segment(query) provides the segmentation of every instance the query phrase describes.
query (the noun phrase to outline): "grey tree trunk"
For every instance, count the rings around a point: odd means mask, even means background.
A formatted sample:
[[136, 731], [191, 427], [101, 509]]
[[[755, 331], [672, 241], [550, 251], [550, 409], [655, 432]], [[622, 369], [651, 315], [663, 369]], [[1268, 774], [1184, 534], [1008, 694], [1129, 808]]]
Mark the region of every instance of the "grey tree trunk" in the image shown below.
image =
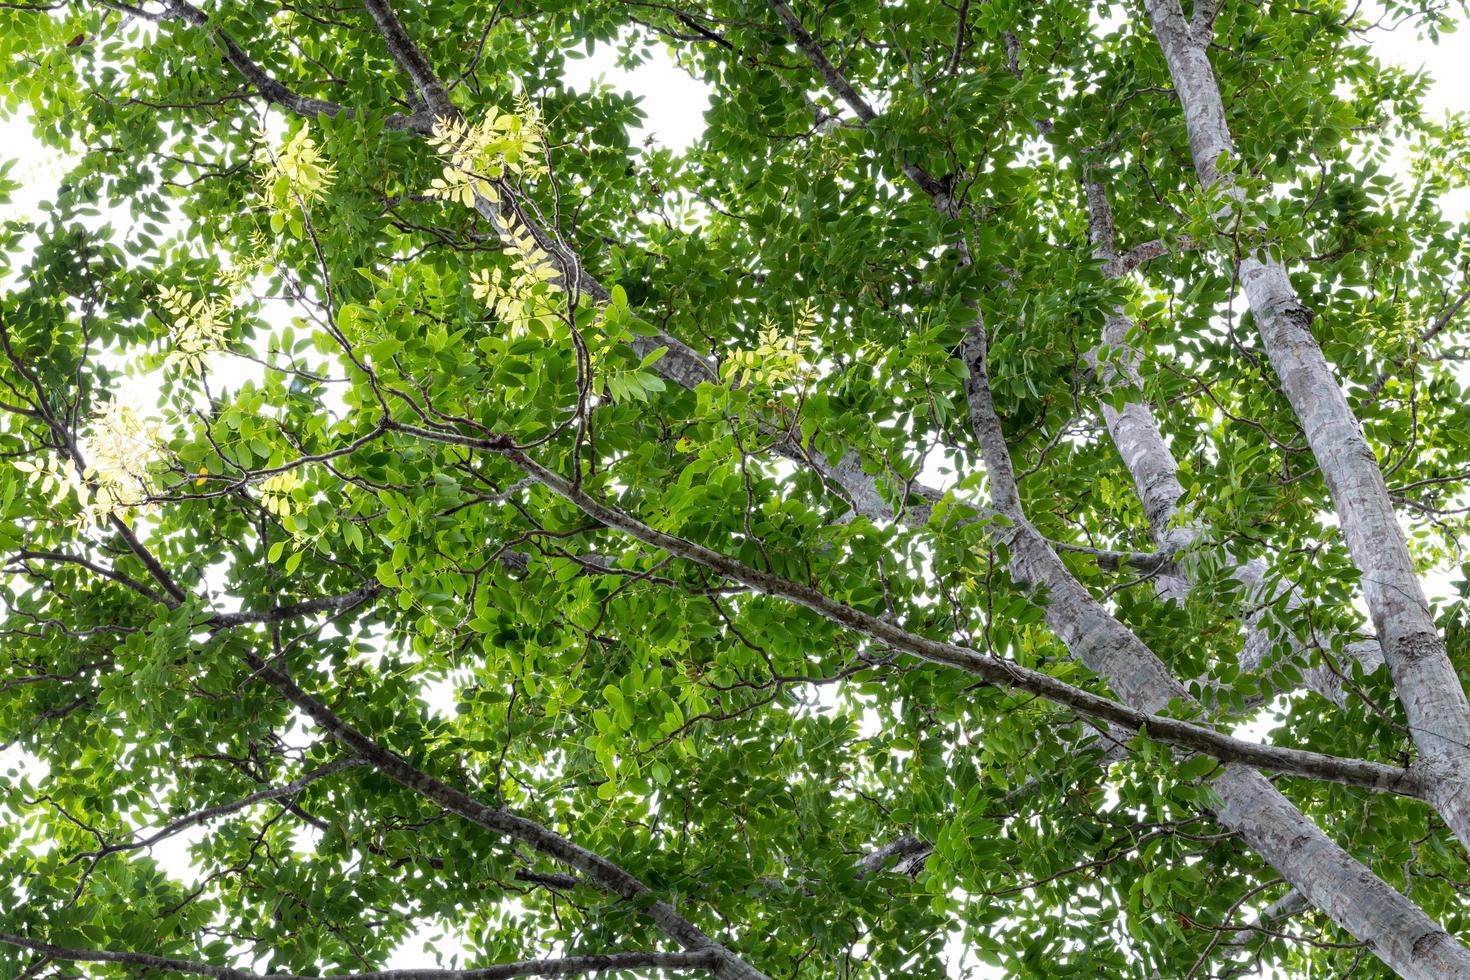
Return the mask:
[[[1247, 256], [1238, 271], [1269, 358], [1287, 398], [1301, 422], [1332, 497], [1347, 547], [1362, 575], [1363, 591], [1388, 668], [1426, 768], [1433, 774], [1433, 804], [1462, 843], [1470, 846], [1470, 707], [1425, 598], [1375, 456], [1310, 329], [1315, 314], [1300, 302], [1284, 268], [1272, 259]], [[1219, 88], [1207, 55], [1208, 25], [1187, 22], [1178, 0], [1147, 0], [1146, 6], [1184, 113], [1195, 170], [1204, 187], [1225, 183], [1238, 203], [1244, 198], [1223, 166], [1234, 152]]]
[[[1380, 959], [1405, 978], [1470, 977], [1470, 953], [1418, 907], [1345, 852], [1255, 770], [1232, 764], [1212, 785], [1224, 803], [1215, 816], [1237, 833], [1300, 893], [1358, 939], [1368, 942]], [[1143, 642], [1114, 618], [1076, 580], [1038, 534], [1028, 532], [1000, 424], [993, 407], [986, 373], [984, 336], [978, 324], [967, 342], [971, 415], [989, 476], [994, 505], [1022, 528], [1011, 540], [1013, 575], [1048, 588], [1046, 622], [1076, 657], [1106, 677], [1121, 699], [1138, 709], [1156, 712], [1173, 699], [1188, 700], [1187, 692]]]
[[[1111, 390], [1124, 389], [1131, 396], [1118, 408], [1106, 397], [1099, 402], [1105, 425], [1129, 473], [1160, 552], [1178, 554], [1197, 542], [1205, 529], [1194, 524], [1178, 525], [1176, 520], [1184, 489], [1178, 479], [1178, 465], [1143, 394], [1140, 370], [1141, 355], [1129, 342], [1134, 323], [1119, 310], [1105, 319], [1101, 349], [1092, 360], [1104, 385]], [[1230, 574], [1245, 587], [1241, 598], [1247, 629], [1239, 663], [1244, 671], [1256, 671], [1276, 643], [1263, 621], [1263, 609], [1284, 598], [1289, 608], [1300, 608], [1304, 602], [1298, 590], [1268, 583], [1266, 563], [1257, 558], [1231, 567]], [[1113, 265], [1117, 260], [1112, 214], [1106, 188], [1089, 178], [1086, 185], [1090, 232], [1097, 256]], [[1185, 554], [1176, 570], [1158, 575], [1154, 581], [1156, 592], [1169, 601], [1183, 602], [1200, 573], [1198, 561]], [[1341, 706], [1345, 701], [1342, 678], [1329, 667], [1304, 665], [1302, 685]], [[1384, 662], [1376, 639], [1349, 643], [1345, 651], [1371, 673]], [[1329, 654], [1321, 640], [1309, 645], [1294, 635], [1283, 637], [1287, 658], [1299, 661], [1310, 646], [1315, 646], [1324, 657]]]

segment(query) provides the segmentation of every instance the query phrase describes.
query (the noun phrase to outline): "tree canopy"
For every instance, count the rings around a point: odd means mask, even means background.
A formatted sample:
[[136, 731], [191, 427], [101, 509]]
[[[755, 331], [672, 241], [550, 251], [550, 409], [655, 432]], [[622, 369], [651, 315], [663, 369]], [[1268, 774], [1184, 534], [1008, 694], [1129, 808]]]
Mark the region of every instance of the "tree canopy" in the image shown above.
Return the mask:
[[[1426, 79], [1375, 58], [1377, 30], [1450, 31], [1459, 5], [1391, 0], [1370, 14], [1342, 0], [826, 0], [366, 0], [362, 1], [22, 0], [0, 4], [0, 104], [73, 162], [44, 211], [0, 229], [0, 602], [0, 741], [22, 754], [0, 797], [0, 970], [8, 976], [370, 976], [448, 980], [543, 975], [806, 977], [1357, 975], [1470, 977], [1469, 571], [1460, 567], [1470, 423], [1461, 364], [1470, 327], [1470, 228], [1444, 218], [1439, 197], [1470, 179], [1470, 124], [1423, 113]], [[611, 45], [628, 65], [667, 56], [711, 93], [703, 134], [685, 151], [636, 140], [637, 97], [568, 85], [569, 61]], [[424, 934], [423, 973], [375, 972]], [[165, 866], [159, 848], [182, 839], [192, 864]], [[1430, 603], [1420, 580], [1431, 571], [1453, 594]]]

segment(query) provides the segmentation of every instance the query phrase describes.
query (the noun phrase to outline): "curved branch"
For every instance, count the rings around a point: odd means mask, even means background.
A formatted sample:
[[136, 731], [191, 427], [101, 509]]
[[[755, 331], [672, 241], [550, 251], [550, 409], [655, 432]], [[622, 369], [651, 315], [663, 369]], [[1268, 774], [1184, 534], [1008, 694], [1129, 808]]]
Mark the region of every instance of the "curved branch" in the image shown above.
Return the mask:
[[[313, 119], [319, 114], [334, 118], [342, 114], [354, 119], [358, 114], [357, 109], [333, 102], [299, 94], [267, 73], [247, 55], [229, 35], [213, 24], [206, 13], [186, 0], [163, 0], [166, 11], [164, 19], [181, 20], [193, 26], [206, 30], [219, 46], [225, 58], [263, 98], [288, 112]], [[433, 113], [417, 113], [412, 115], [392, 114], [383, 119], [385, 128], [426, 134], [432, 131]]]
[[[1153, 739], [1230, 762], [1415, 797], [1425, 792], [1416, 771], [1366, 761], [1248, 742], [1191, 723], [1137, 710], [1035, 671], [959, 645], [920, 636], [833, 599], [815, 589], [754, 568], [705, 546], [653, 529], [625, 512], [599, 501], [500, 440], [484, 440], [404, 426], [427, 438], [499, 452], [530, 476], [595, 519], [646, 544], [697, 563], [766, 594], [784, 598], [808, 608], [835, 623], [922, 659], [963, 670], [998, 686], [1023, 690], [1094, 718], [1109, 721]], [[1018, 523], [1011, 536], [1039, 535], [1029, 525]]]
[[387, 590], [379, 582], [373, 581], [357, 589], [338, 595], [320, 597], [257, 612], [247, 611], [214, 614], [208, 621], [209, 625], [227, 628], [247, 624], [274, 624], [323, 612], [339, 613], [370, 599]]
[[605, 891], [636, 905], [661, 931], [691, 952], [704, 953], [711, 957], [711, 973], [721, 980], [770, 980], [707, 934], [668, 903], [658, 899], [650, 887], [620, 866], [540, 824], [510, 810], [489, 806], [424, 772], [345, 721], [323, 703], [300, 688], [285, 673], [248, 652], [243, 657], [248, 666], [314, 722], [385, 775], [409, 789], [480, 826], [521, 842], [582, 874]]
[[74, 565], [89, 571], [98, 576], [121, 585], [154, 602], [166, 605], [170, 603], [169, 599], [129, 576], [114, 569], [103, 566], [83, 557], [60, 552], [42, 551], [24, 549], [11, 556], [10, 562], [44, 561], [53, 563]]
[[284, 974], [260, 974], [234, 968], [187, 960], [126, 951], [84, 950], [67, 948], [22, 936], [0, 933], [0, 942], [41, 953], [53, 961], [110, 963], [229, 980], [507, 980], [523, 977], [556, 976], [560, 977], [629, 970], [713, 971], [716, 959], [712, 951], [671, 953], [651, 951], [641, 951], [520, 961], [473, 969], [401, 969], [351, 974], [312, 975]]
[[[832, 62], [784, 0], [769, 0], [771, 6], [800, 50], [826, 82], [830, 89], [850, 107], [866, 127], [878, 119], [877, 113], [849, 82]], [[936, 198], [947, 195], [945, 184], [935, 178], [921, 167], [906, 160], [900, 160], [900, 166], [904, 173], [928, 194]]]
[[362, 759], [350, 758], [329, 763], [280, 786], [259, 791], [231, 802], [197, 811], [175, 820], [148, 837], [133, 844], [113, 847], [113, 851], [149, 847], [192, 826], [245, 809], [258, 803], [271, 801], [295, 795], [312, 783], [340, 772], [366, 764]]

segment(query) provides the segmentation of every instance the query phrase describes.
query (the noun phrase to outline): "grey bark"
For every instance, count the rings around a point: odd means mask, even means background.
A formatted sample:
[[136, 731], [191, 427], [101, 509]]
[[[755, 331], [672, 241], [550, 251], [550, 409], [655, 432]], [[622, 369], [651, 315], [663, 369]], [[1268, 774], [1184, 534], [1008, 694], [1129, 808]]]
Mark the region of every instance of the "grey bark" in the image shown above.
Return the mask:
[[[1418, 908], [1338, 847], [1259, 774], [1233, 767], [1214, 784], [1226, 803], [1218, 815], [1224, 824], [1235, 829], [1300, 892], [1356, 937], [1373, 943], [1377, 954], [1405, 977], [1470, 976], [1470, 954]], [[1047, 622], [1080, 660], [1105, 674], [1124, 700], [1145, 710], [1183, 695], [1182, 688], [1140, 640], [1110, 617], [1076, 582], [1048, 547], [1028, 554], [1012, 545], [1013, 560], [1022, 579], [1037, 571], [1048, 588]], [[1019, 507], [1005, 444], [994, 417], [986, 382], [983, 332], [977, 349], [972, 339], [967, 356], [972, 371], [971, 398], [981, 444], [991, 443], [986, 462], [997, 509], [1004, 511], [1012, 496]], [[850, 89], [809, 34], [795, 29], [791, 35], [830, 86], [838, 78], [839, 92], [851, 105]], [[1100, 657], [1105, 636], [1132, 648], [1133, 657], [1119, 651]], [[790, 30], [790, 16], [781, 0], [770, 0]], [[942, 211], [952, 205], [949, 200], [935, 200]]]
[[[1402, 976], [1414, 978], [1470, 977], [1470, 952], [1423, 912], [1332, 841], [1258, 772], [1235, 763], [1211, 784], [1224, 804], [1215, 812], [1222, 825], [1234, 830], [1299, 892], [1352, 935], [1370, 943], [1376, 955]], [[1014, 508], [1013, 519], [1024, 521], [1007, 448], [989, 395], [983, 328], [977, 321], [969, 343], [971, 411], [998, 509]], [[1085, 597], [1071, 616], [1052, 616], [1055, 600], [1048, 606], [1047, 621], [1087, 663], [1085, 639], [1075, 649], [1065, 631], [1094, 636], [1116, 623], [1051, 554], [1029, 554], [1012, 545], [1022, 573], [1039, 572], [1052, 595], [1079, 592]], [[1131, 704], [1162, 698], [1188, 698], [1179, 684], [1141, 641], [1124, 629], [1131, 656], [1117, 658], [1128, 666], [1121, 678], [1109, 675], [1115, 689]]]
[[[858, 878], [867, 878], [886, 870], [899, 874], [914, 875], [922, 869], [934, 846], [914, 835], [904, 835], [862, 857]], [[889, 861], [894, 861], [892, 868], [888, 868]]]
[[[1198, 542], [1205, 529], [1194, 523], [1181, 524], [1176, 520], [1184, 490], [1178, 479], [1178, 465], [1161, 432], [1152, 410], [1142, 395], [1141, 353], [1129, 343], [1133, 322], [1118, 309], [1105, 319], [1101, 350], [1092, 358], [1100, 380], [1108, 390], [1124, 389], [1130, 396], [1120, 409], [1105, 397], [1100, 406], [1106, 427], [1134, 483], [1157, 547], [1164, 554], [1182, 553]], [[1305, 603], [1298, 589], [1267, 583], [1267, 565], [1258, 558], [1230, 567], [1230, 574], [1241, 584], [1246, 634], [1239, 662], [1244, 671], [1256, 671], [1277, 642], [1263, 623], [1265, 608], [1283, 600], [1290, 610], [1300, 609]], [[1110, 203], [1105, 186], [1089, 177], [1085, 182], [1090, 234], [1097, 257], [1107, 262], [1109, 275], [1121, 275], [1114, 267], [1118, 258]], [[1178, 572], [1166, 572], [1154, 578], [1156, 590], [1166, 599], [1182, 602], [1199, 577], [1199, 562], [1186, 556], [1177, 565]], [[1303, 685], [1342, 707], [1345, 697], [1341, 677], [1326, 664], [1304, 667]], [[1377, 641], [1358, 641], [1347, 646], [1346, 651], [1370, 673], [1384, 662]], [[1320, 642], [1309, 644], [1291, 634], [1283, 639], [1287, 658], [1298, 662], [1313, 645], [1325, 659], [1331, 654]]]
[[[1283, 391], [1302, 424], [1335, 505], [1345, 543], [1361, 574], [1363, 591], [1386, 662], [1424, 764], [1434, 773], [1432, 802], [1461, 842], [1470, 846], [1470, 705], [1433, 619], [1378, 463], [1311, 330], [1314, 313], [1300, 302], [1283, 266], [1271, 258], [1249, 255], [1240, 261], [1239, 276], [1268, 356]], [[1232, 156], [1233, 146], [1218, 85], [1207, 53], [1208, 35], [1186, 21], [1178, 0], [1147, 0], [1147, 9], [1185, 115], [1191, 151], [1198, 179], [1207, 188], [1223, 183], [1234, 200], [1243, 204], [1243, 193], [1221, 165]]]

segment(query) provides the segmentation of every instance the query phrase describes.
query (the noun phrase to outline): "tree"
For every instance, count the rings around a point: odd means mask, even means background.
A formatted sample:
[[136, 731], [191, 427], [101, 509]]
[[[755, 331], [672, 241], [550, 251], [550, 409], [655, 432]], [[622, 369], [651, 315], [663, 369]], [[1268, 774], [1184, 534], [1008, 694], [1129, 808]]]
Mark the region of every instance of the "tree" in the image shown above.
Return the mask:
[[[42, 220], [5, 228], [5, 269], [18, 277], [0, 301], [0, 545], [6, 557], [1, 733], [30, 763], [6, 783], [0, 957], [7, 975], [492, 977], [655, 973], [724, 977], [946, 977], [957, 952], [1017, 976], [1232, 976], [1268, 965], [1299, 975], [1469, 976], [1470, 788], [1466, 571], [1453, 598], [1430, 604], [1419, 577], [1456, 564], [1470, 454], [1462, 360], [1470, 249], [1435, 201], [1465, 180], [1466, 122], [1424, 118], [1424, 78], [1379, 64], [1369, 42], [1385, 22], [1448, 31], [1445, 3], [1392, 3], [1377, 26], [1342, 1], [1145, 3], [728, 0], [238, 4], [61, 0], [0, 8], [5, 102], [77, 161]], [[564, 84], [572, 52], [612, 44], [633, 64], [661, 46], [713, 92], [706, 133], [687, 153], [629, 144], [637, 100]], [[398, 945], [431, 926], [464, 954], [417, 973], [376, 972]], [[164, 868], [154, 849], [188, 834], [191, 869]], [[1407, 179], [1381, 172], [1393, 146], [1412, 147]], [[1266, 718], [1266, 741], [1231, 734]]]

